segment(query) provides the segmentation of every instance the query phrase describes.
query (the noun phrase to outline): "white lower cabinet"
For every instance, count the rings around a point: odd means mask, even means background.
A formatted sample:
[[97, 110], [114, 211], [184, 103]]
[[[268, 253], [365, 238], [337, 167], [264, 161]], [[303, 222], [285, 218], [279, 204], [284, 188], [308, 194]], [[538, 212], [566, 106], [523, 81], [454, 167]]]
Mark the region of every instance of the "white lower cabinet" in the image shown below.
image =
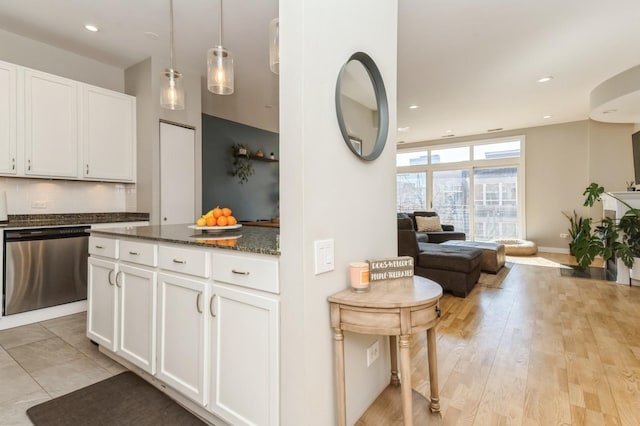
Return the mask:
[[119, 294], [119, 340], [116, 352], [121, 356], [150, 374], [155, 374], [156, 366], [156, 301], [157, 293], [156, 272], [150, 269], [121, 264], [116, 278]]
[[279, 424], [279, 308], [277, 258], [246, 254], [226, 254], [221, 251], [164, 244], [158, 246], [139, 240], [91, 236], [90, 243], [88, 312], [87, 317], [88, 337], [174, 389], [184, 401], [191, 400], [201, 407], [202, 413], [211, 412], [211, 422], [222, 420], [231, 425], [260, 425], [275, 426]]
[[205, 362], [205, 353], [208, 349], [208, 314], [209, 286], [205, 280], [196, 280], [171, 274], [159, 273], [158, 278], [158, 306], [157, 377], [188, 397], [203, 406], [207, 403], [207, 396], [205, 392], [205, 379], [208, 375], [208, 366]]
[[209, 331], [211, 348], [210, 360], [211, 364], [210, 399], [208, 409], [234, 425], [279, 425], [279, 349], [279, 302], [275, 296], [268, 296], [224, 285], [214, 284], [212, 288], [211, 305], [211, 326]]
[[112, 351], [116, 351], [117, 341], [117, 288], [115, 285], [115, 277], [118, 271], [118, 264], [114, 261], [112, 261], [91, 257], [88, 260], [88, 286], [87, 309], [87, 337], [96, 343]]

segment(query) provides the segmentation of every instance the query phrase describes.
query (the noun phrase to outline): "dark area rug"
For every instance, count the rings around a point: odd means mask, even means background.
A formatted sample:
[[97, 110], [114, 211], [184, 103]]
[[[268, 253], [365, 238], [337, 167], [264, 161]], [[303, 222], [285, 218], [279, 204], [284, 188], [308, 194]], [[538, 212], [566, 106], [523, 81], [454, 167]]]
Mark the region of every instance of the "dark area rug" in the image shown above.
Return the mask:
[[89, 386], [32, 407], [27, 410], [27, 414], [32, 422], [37, 426], [118, 425], [172, 425], [207, 425], [159, 390], [132, 372], [125, 372]]
[[570, 265], [564, 265], [560, 270], [560, 275], [567, 277], [582, 278], [599, 280], [610, 281], [616, 281], [616, 278], [611, 271], [605, 269], [601, 267], [588, 267], [584, 268], [576, 266]]

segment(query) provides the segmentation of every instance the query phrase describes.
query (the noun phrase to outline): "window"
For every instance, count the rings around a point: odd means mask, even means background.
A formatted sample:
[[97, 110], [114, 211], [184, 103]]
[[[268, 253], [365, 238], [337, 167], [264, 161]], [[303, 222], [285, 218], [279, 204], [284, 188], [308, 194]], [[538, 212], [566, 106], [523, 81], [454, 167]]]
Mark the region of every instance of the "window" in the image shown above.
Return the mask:
[[478, 141], [446, 146], [429, 146], [405, 151], [399, 150], [397, 157], [397, 211], [434, 210], [439, 214], [442, 223], [454, 225], [456, 229], [466, 233], [468, 239], [480, 241], [511, 238], [523, 238], [524, 220], [524, 136], [496, 140]]
[[425, 149], [421, 151], [403, 152], [397, 154], [396, 161], [396, 166], [403, 166], [426, 165], [427, 163], [428, 153]]
[[426, 172], [419, 172], [417, 173], [405, 173], [397, 174], [397, 211], [402, 212], [425, 211], [427, 206], [426, 193]]

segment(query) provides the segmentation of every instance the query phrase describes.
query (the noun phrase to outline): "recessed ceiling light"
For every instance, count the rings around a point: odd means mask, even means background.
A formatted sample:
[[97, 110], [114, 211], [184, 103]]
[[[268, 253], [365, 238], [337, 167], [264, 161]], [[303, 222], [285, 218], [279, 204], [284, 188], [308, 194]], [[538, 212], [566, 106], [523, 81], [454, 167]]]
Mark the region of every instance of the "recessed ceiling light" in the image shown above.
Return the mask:
[[548, 82], [552, 80], [553, 78], [553, 76], [545, 76], [538, 79], [537, 82], [542, 83]]
[[544, 115], [543, 118], [543, 119], [547, 119], [552, 118], [552, 115], [546, 114], [548, 115]]
[[450, 134], [448, 133], [453, 133], [453, 131], [449, 129], [450, 130], [446, 130], [446, 134], [447, 133]]
[[152, 40], [156, 40], [160, 37], [159, 36], [158, 34], [153, 32], [147, 31], [148, 32], [144, 32], [144, 35], [150, 39]]
[[418, 109], [419, 107], [420, 106], [413, 104], [415, 105], [411, 105], [410, 104], [409, 109]]
[[91, 32], [97, 32], [100, 30], [94, 25], [90, 24], [86, 24], [85, 27], [85, 29]]
[[411, 127], [407, 126], [405, 127], [399, 127], [397, 128], [398, 132], [408, 132], [410, 128]]

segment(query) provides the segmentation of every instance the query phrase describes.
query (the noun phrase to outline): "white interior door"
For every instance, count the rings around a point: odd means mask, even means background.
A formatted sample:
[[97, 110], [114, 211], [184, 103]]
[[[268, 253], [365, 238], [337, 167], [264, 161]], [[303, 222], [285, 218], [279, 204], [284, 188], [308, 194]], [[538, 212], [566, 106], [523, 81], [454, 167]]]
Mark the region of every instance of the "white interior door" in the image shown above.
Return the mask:
[[196, 220], [195, 207], [195, 129], [184, 127], [160, 121], [160, 224], [181, 224], [192, 223]]

